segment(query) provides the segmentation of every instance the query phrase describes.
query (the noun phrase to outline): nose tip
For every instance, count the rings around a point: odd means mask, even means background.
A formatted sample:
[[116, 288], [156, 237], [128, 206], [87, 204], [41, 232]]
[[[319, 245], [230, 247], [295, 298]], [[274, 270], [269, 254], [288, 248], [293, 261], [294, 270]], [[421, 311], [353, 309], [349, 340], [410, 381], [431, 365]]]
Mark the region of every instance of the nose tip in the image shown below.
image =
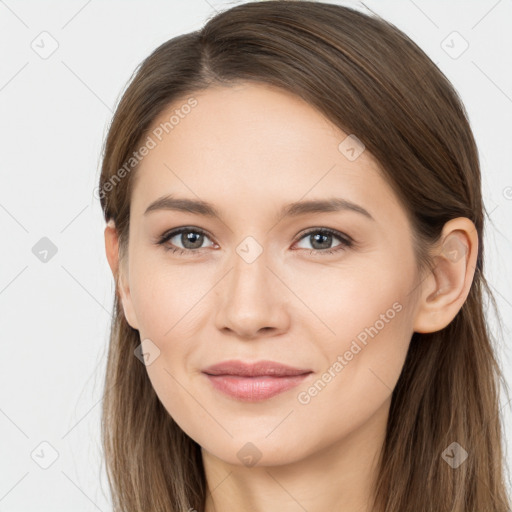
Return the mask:
[[251, 339], [280, 333], [288, 327], [289, 319], [285, 304], [283, 292], [280, 288], [278, 280], [269, 269], [263, 254], [250, 263], [237, 255], [234, 267], [224, 281], [223, 286], [218, 292], [219, 300], [217, 304], [216, 322], [217, 328], [227, 333], [236, 334], [239, 338]]
[[266, 327], [259, 327], [250, 321], [240, 321], [237, 327], [233, 324], [230, 326], [226, 326], [223, 328], [226, 333], [236, 334], [237, 336], [246, 340], [252, 340], [273, 334], [277, 331], [276, 327], [264, 326]]

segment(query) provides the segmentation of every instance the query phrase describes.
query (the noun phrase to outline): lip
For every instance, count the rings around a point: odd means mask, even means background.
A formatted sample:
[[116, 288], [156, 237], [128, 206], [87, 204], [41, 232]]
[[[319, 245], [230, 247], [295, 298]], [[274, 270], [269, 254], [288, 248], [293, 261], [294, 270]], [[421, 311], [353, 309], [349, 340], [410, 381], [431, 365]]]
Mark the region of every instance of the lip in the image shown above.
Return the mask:
[[271, 361], [261, 361], [254, 363], [245, 363], [241, 361], [230, 360], [206, 368], [202, 371], [206, 376], [214, 388], [238, 400], [253, 402], [265, 400], [277, 395], [298, 385], [310, 374], [313, 370], [296, 368]]
[[261, 376], [284, 377], [296, 376], [309, 373], [313, 370], [307, 369], [302, 369], [275, 362], [266, 360], [249, 363], [237, 360], [228, 360], [208, 367], [202, 370], [205, 373], [212, 375], [228, 375], [246, 377], [257, 377]]

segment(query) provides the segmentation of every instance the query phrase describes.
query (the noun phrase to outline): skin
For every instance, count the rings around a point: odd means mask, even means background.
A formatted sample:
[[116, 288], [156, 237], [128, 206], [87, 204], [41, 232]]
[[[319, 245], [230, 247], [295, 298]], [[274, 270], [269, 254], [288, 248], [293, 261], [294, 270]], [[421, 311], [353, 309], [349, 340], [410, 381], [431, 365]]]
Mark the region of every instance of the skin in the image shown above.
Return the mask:
[[[467, 297], [475, 269], [478, 243], [475, 227], [468, 218], [456, 218], [446, 224], [440, 240], [449, 246], [451, 258], [441, 245], [432, 249], [436, 255], [434, 272], [419, 274], [412, 248], [411, 230], [405, 212], [367, 149], [352, 162], [337, 148], [346, 135], [307, 103], [288, 92], [260, 84], [238, 84], [232, 87], [213, 87], [194, 95], [199, 104], [141, 161], [131, 203], [128, 258], [119, 261], [117, 233], [114, 224], [105, 228], [105, 245], [109, 264], [118, 281], [126, 321], [161, 351], [146, 370], [159, 399], [181, 428], [201, 446], [209, 489], [206, 511], [366, 511], [375, 479], [377, 459], [383, 443], [392, 391], [399, 377], [413, 332], [432, 332], [442, 329], [453, 319]], [[206, 366], [229, 359], [252, 361], [267, 359], [314, 371], [301, 385], [262, 402], [241, 402], [216, 391], [201, 372]], [[355, 356], [306, 405], [298, 400], [299, 393], [306, 391], [345, 353], [364, 328], [372, 326], [397, 302], [402, 307]], [[321, 199], [341, 197], [367, 209], [373, 220], [353, 211], [309, 213], [296, 217], [275, 218], [283, 205], [300, 200]], [[144, 211], [152, 201], [167, 193], [213, 203], [219, 212], [219, 218], [171, 210]], [[184, 226], [206, 230], [204, 241], [184, 246], [180, 234], [166, 244], [197, 252], [179, 256], [154, 243], [164, 232]], [[330, 243], [303, 233], [310, 228], [330, 228], [352, 238], [356, 244], [329, 255], [320, 252], [341, 247], [335, 235]], [[250, 235], [264, 251], [250, 264], [237, 253], [237, 247]], [[253, 466], [246, 465], [236, 454], [249, 442], [243, 453], [261, 456]], [[153, 124], [157, 126], [185, 101], [173, 103]]]

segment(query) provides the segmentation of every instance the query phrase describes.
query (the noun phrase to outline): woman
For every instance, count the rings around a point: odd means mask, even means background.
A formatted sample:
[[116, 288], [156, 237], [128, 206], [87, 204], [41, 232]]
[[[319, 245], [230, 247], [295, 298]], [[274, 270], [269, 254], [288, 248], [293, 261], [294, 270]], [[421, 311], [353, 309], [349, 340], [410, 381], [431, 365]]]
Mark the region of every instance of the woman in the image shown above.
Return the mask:
[[157, 48], [141, 65], [119, 103], [106, 140], [99, 191], [104, 217], [106, 254], [117, 284], [105, 386], [102, 434], [115, 511], [166, 511], [297, 510], [482, 512], [510, 510], [504, 483], [499, 399], [500, 374], [484, 317], [483, 288], [492, 297], [483, 274], [484, 214], [477, 149], [462, 104], [447, 78], [409, 38], [389, 23], [345, 7], [318, 2], [270, 1], [242, 4], [210, 18], [202, 30], [176, 37]]

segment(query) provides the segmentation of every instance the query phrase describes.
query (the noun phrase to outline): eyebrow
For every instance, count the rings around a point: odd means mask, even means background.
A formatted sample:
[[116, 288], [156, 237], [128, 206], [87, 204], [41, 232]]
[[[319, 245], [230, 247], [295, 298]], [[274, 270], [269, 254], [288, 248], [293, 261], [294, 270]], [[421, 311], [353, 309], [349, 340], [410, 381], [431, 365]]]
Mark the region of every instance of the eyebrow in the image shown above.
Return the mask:
[[[375, 221], [372, 215], [364, 208], [352, 202], [342, 198], [329, 198], [318, 200], [310, 200], [294, 202], [284, 206], [279, 213], [278, 218], [282, 218], [286, 216], [294, 217], [310, 213], [316, 213], [346, 211], [353, 211], [362, 215], [371, 220]], [[220, 212], [212, 204], [202, 200], [194, 200], [185, 198], [181, 198], [170, 195], [165, 195], [152, 202], [145, 210], [144, 215], [156, 210], [169, 210], [180, 211], [210, 217], [216, 217], [221, 218]]]

